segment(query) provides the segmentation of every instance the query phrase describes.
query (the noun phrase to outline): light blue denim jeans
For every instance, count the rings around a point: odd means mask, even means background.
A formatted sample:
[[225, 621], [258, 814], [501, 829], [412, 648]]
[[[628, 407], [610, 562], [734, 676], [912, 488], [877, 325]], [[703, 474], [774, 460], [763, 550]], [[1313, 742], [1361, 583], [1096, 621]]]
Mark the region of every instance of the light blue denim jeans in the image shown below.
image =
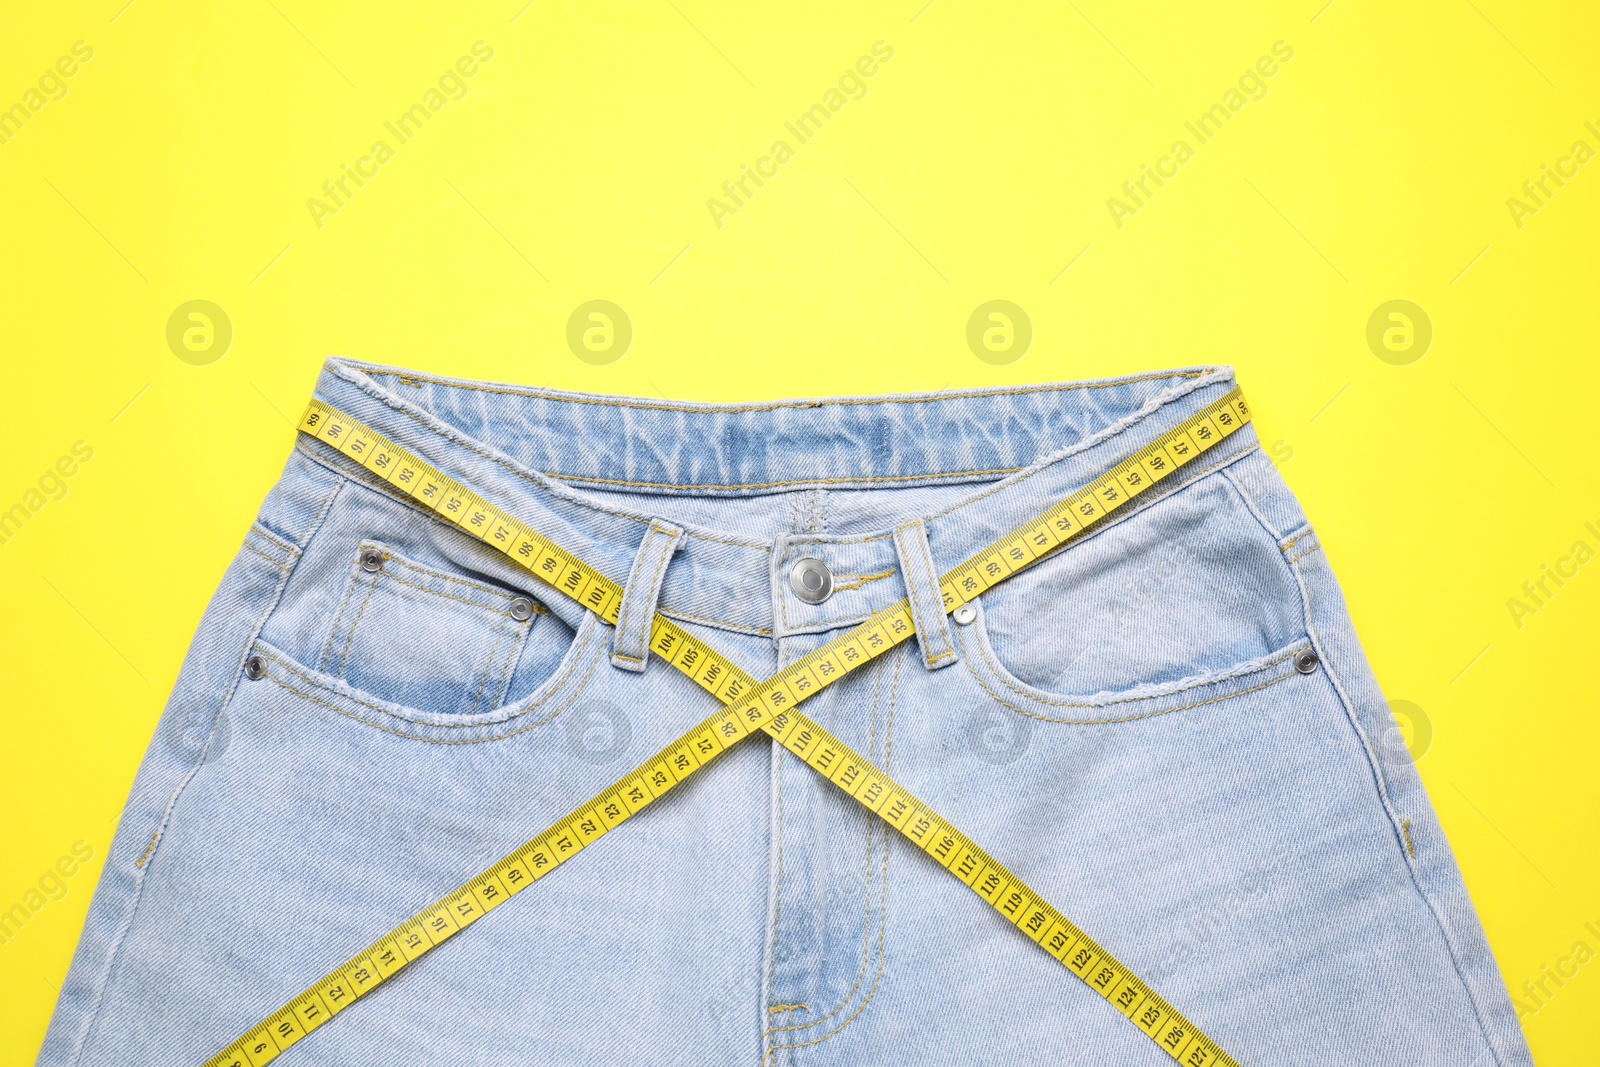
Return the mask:
[[[1456, 864], [1362, 652], [1317, 536], [1247, 426], [1077, 542], [982, 596], [974, 617], [948, 620], [807, 702], [806, 713], [876, 762], [1024, 878], [1247, 1066], [1527, 1067], [1531, 1059]], [[353, 953], [522, 843], [715, 709], [706, 693], [616, 631], [319, 442], [302, 436], [208, 609], [125, 810], [38, 1064], [49, 1066], [199, 1065]], [[1171, 1064], [1134, 1026], [938, 866], [780, 747], [758, 734], [552, 875], [395, 977], [282, 1055], [282, 1065], [507, 1064], [798, 1065]], [[1203, 367], [1100, 382], [869, 398], [702, 406], [486, 385], [331, 359], [316, 393], [625, 585], [635, 611], [660, 610], [760, 679], [909, 592], [894, 531], [922, 519], [934, 574], [953, 566], [1143, 447], [1232, 388], [1229, 368]], [[834, 579], [831, 597], [807, 604], [787, 580], [799, 558], [820, 559]]]

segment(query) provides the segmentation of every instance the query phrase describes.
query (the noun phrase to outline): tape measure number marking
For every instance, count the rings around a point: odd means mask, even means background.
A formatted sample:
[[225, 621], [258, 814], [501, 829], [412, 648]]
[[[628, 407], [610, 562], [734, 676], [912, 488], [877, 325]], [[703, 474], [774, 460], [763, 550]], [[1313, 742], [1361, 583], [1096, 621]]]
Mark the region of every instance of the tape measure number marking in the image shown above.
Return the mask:
[[[207, 1067], [262, 1067], [412, 961], [454, 936], [667, 792], [756, 729], [764, 731], [927, 853], [1121, 1012], [1183, 1067], [1238, 1067], [1235, 1061], [1143, 982], [1005, 867], [894, 780], [795, 708], [808, 697], [911, 637], [915, 629], [908, 601], [900, 600], [761, 683], [659, 613], [652, 620], [651, 649], [726, 705], [590, 801], [446, 897], [403, 923], [297, 997], [207, 1063]], [[558, 591], [615, 625], [622, 592], [615, 583], [508, 515], [356, 421], [313, 399], [298, 427], [339, 450], [454, 524], [496, 548]], [[1237, 389], [1025, 526], [940, 576], [945, 611], [949, 612], [1050, 553], [1249, 422], [1250, 412]]]

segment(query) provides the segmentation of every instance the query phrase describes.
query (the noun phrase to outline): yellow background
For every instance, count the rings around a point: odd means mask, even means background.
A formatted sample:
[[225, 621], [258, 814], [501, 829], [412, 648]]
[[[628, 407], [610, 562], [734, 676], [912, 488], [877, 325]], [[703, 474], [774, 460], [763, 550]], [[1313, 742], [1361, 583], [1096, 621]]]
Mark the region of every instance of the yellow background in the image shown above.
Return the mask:
[[[1600, 125], [1594, 9], [1485, 0], [1243, 2], [1225, 5], [895, 3], [770, 6], [687, 0], [367, 4], [102, 2], [9, 5], [0, 37], [0, 107], [19, 101], [77, 40], [94, 55], [0, 149], [0, 344], [6, 373], [0, 436], [0, 510], [19, 502], [78, 440], [95, 453], [1, 550], [0, 910], [20, 901], [80, 839], [95, 856], [0, 952], [0, 1063], [32, 1062], [73, 949], [115, 820], [203, 607], [283, 461], [321, 359], [332, 353], [458, 375], [602, 392], [716, 401], [1055, 381], [1214, 361], [1236, 364], [1263, 436], [1321, 533], [1385, 692], [1420, 707], [1433, 732], [1420, 766], [1513, 993], [1600, 928], [1596, 682], [1600, 563], [1587, 563], [1518, 627], [1506, 603], [1581, 539], [1600, 550], [1600, 483], [1594, 461], [1600, 163], [1587, 163], [1519, 226], [1506, 202]], [[1600, 997], [1600, 961], [1588, 963], [1522, 1022], [1540, 1065], [1588, 1064]], [[569, 314], [595, 297], [625, 308], [635, 335], [622, 359], [601, 367], [577, 359], [564, 340]], [[180, 362], [165, 340], [168, 316], [190, 299], [215, 301], [233, 323], [232, 348], [209, 366]], [[1035, 331], [1030, 350], [1004, 367], [978, 360], [965, 341], [969, 314], [996, 297], [1023, 307]], [[1392, 298], [1416, 302], [1434, 325], [1432, 348], [1409, 366], [1381, 362], [1365, 340], [1369, 315]], [[895, 53], [808, 144], [784, 130], [880, 39]], [[384, 130], [480, 39], [495, 53], [403, 147]], [[1294, 54], [1206, 145], [1184, 130], [1281, 39]], [[305, 202], [382, 137], [396, 153], [319, 228]], [[719, 227], [706, 203], [781, 137], [796, 155]], [[1106, 203], [1182, 137], [1196, 154], [1119, 228]]]

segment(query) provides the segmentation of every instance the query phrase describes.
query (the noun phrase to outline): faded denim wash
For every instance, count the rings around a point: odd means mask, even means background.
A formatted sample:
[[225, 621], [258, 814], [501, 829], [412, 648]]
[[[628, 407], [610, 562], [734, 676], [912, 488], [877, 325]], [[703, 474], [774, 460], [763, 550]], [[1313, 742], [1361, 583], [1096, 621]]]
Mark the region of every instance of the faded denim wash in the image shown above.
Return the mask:
[[[912, 641], [806, 703], [806, 713], [879, 764], [1035, 887], [1247, 1066], [1527, 1067], [1531, 1061], [1493, 958], [1415, 768], [1386, 741], [1395, 729], [1315, 533], [1247, 425], [1081, 540], [982, 596], [974, 619], [949, 626], [954, 654], [927, 658]], [[525, 841], [715, 709], [708, 695], [657, 658], [637, 668], [637, 633], [618, 633], [321, 443], [302, 436], [208, 609], [135, 783], [38, 1063], [43, 1067], [197, 1066], [361, 947]], [[765, 1067], [1171, 1064], [1149, 1039], [963, 886], [781, 748], [759, 735], [287, 1051], [281, 1065], [612, 1064]], [[923, 519], [934, 567], [944, 571], [1152, 441], [1233, 388], [1232, 370], [1210, 366], [1098, 382], [870, 398], [702, 406], [473, 383], [330, 359], [315, 392], [622, 583], [649, 571], [657, 608], [761, 678], [907, 593], [894, 530]], [[795, 560], [822, 559], [836, 584], [823, 604], [802, 603], [786, 580]]]

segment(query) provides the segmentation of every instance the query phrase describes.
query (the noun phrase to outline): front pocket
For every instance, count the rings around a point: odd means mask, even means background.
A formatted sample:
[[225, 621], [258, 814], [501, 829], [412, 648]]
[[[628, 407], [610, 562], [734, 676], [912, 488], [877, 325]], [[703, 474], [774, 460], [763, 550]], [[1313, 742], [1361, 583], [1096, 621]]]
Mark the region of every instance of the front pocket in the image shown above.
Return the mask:
[[1027, 688], [1058, 694], [1098, 694], [1177, 684], [1193, 677], [1226, 673], [1238, 665], [1261, 660], [1303, 638], [1307, 627], [1299, 588], [1274, 539], [1250, 513], [1228, 479], [1218, 471], [1132, 512], [985, 592], [981, 598], [988, 655]]
[[[1075, 725], [1123, 723], [1220, 703], [1287, 681], [1304, 673], [1295, 666], [1296, 657], [1311, 649], [1310, 638], [1301, 634], [1279, 649], [1215, 670], [1204, 670], [1169, 681], [1142, 684], [1116, 691], [1100, 690], [1075, 694], [1040, 689], [1008, 671], [995, 656], [981, 601], [974, 602], [977, 612], [972, 623], [955, 627], [957, 644], [967, 674], [998, 708], [976, 709], [970, 717], [973, 730], [988, 729], [992, 710], [1004, 716], [1013, 711], [1034, 720]], [[988, 745], [976, 737], [972, 739], [973, 750], [983, 757]], [[1006, 754], [1016, 750], [1012, 739], [1001, 746]], [[1024, 734], [1032, 730], [1025, 720], [1012, 720], [1021, 723]]]
[[470, 715], [506, 704], [516, 678], [539, 675], [541, 661], [558, 659], [570, 644], [571, 633], [533, 598], [479, 581], [433, 569], [401, 556], [384, 543], [363, 540], [351, 566], [319, 664], [321, 671], [388, 702], [446, 715]]

